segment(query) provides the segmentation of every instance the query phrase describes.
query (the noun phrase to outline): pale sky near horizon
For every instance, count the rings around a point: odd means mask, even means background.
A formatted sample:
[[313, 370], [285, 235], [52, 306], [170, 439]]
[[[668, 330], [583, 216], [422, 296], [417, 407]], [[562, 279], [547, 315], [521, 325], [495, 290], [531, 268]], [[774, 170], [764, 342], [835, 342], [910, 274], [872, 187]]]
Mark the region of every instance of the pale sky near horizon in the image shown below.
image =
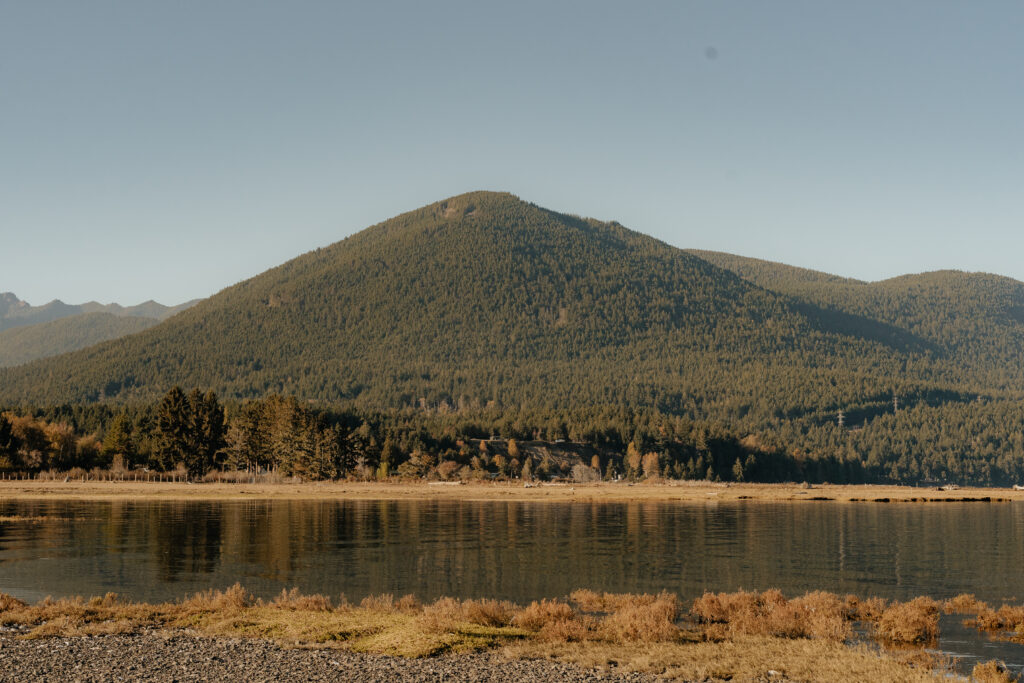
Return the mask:
[[714, 1], [694, 2], [329, 2], [185, 1], [181, 2], [8, 0], [0, 8], [0, 287], [37, 306], [50, 300], [135, 303], [152, 298], [168, 305], [204, 296], [394, 215], [468, 190], [504, 190], [551, 209], [618, 222], [677, 246], [729, 251], [869, 280], [944, 268], [994, 272], [1024, 280], [1024, 4], [1018, 2]]

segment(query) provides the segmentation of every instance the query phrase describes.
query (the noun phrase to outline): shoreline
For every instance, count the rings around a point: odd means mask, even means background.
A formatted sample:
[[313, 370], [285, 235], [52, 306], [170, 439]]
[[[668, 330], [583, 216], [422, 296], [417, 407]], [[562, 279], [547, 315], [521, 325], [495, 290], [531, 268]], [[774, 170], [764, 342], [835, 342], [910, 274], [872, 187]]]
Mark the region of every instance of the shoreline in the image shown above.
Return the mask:
[[[134, 680], [197, 680], [249, 678], [257, 671], [268, 680], [464, 680], [601, 681], [767, 681], [772, 680], [900, 682], [949, 680], [954, 661], [926, 649], [937, 644], [939, 611], [990, 617], [1001, 613], [967, 596], [942, 604], [923, 597], [902, 603], [815, 592], [787, 599], [777, 591], [706, 594], [687, 607], [673, 594], [611, 594], [578, 589], [564, 599], [534, 601], [526, 607], [502, 601], [441, 599], [427, 605], [412, 597], [370, 596], [357, 605], [287, 590], [271, 601], [256, 599], [238, 584], [223, 591], [212, 590], [164, 603], [127, 602], [112, 594], [90, 598], [45, 599], [32, 605], [0, 593], [0, 657], [6, 664], [0, 680], [65, 679], [115, 680], [127, 674]], [[870, 640], [854, 637], [854, 622], [870, 623]]]
[[502, 501], [531, 502], [680, 502], [684, 503], [753, 502], [862, 502], [885, 503], [986, 502], [1024, 501], [1024, 491], [1002, 488], [960, 488], [955, 490], [889, 485], [814, 485], [807, 488], [800, 484], [715, 483], [686, 481], [663, 483], [636, 483], [540, 484], [527, 488], [520, 482], [477, 482], [461, 485], [436, 482], [354, 482], [256, 483], [252, 484], [91, 481], [26, 481], [0, 481], [0, 501], [41, 500], [221, 500], [225, 501], [268, 500], [324, 501], [333, 500], [433, 500], [479, 502]]

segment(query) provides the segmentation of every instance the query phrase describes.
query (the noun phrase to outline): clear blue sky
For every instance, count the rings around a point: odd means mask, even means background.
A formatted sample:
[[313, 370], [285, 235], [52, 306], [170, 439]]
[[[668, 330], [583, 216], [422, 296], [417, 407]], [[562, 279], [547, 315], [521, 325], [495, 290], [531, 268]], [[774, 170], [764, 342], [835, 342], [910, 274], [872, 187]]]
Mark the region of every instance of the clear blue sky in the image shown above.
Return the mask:
[[869, 279], [943, 268], [990, 271], [1024, 279], [1024, 6], [1021, 2], [712, 1], [702, 2], [337, 2], [16, 0], [0, 3], [0, 287], [36, 305], [52, 299], [132, 303], [151, 298], [168, 304], [203, 296], [406, 210], [472, 189], [506, 190], [551, 209], [617, 221], [678, 246], [728, 251]]

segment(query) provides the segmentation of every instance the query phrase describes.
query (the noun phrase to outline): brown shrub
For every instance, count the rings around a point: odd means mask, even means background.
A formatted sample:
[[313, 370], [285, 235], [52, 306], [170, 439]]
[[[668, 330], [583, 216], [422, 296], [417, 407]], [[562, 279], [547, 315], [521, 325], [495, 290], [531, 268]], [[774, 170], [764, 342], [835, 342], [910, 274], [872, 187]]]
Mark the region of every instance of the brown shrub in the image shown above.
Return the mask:
[[538, 633], [539, 639], [555, 642], [580, 642], [589, 639], [595, 627], [594, 619], [588, 617], [582, 618], [575, 618], [550, 621], [542, 626]]
[[516, 607], [511, 602], [484, 599], [460, 601], [452, 598], [444, 597], [423, 608], [422, 620], [428, 629], [435, 631], [448, 631], [456, 629], [461, 624], [467, 623], [490, 627], [507, 627], [512, 621]]
[[207, 591], [195, 594], [184, 601], [181, 605], [181, 611], [186, 613], [215, 612], [222, 612], [239, 611], [254, 604], [253, 596], [242, 587], [239, 582], [222, 591], [211, 589]]
[[555, 600], [542, 599], [541, 601], [534, 601], [528, 606], [514, 616], [511, 623], [520, 628], [531, 631], [540, 631], [547, 623], [574, 619], [576, 615], [569, 604]]
[[616, 642], [632, 641], [651, 642], [661, 642], [677, 640], [680, 632], [675, 623], [678, 613], [678, 602], [675, 595], [664, 593], [654, 601], [640, 600], [622, 603], [615, 611], [600, 622], [599, 630], [602, 638]]
[[456, 599], [448, 597], [442, 597], [429, 605], [423, 606], [421, 621], [428, 630], [436, 632], [443, 632], [453, 630], [457, 623], [461, 620], [462, 610], [460, 602]]
[[985, 631], [1008, 631], [1024, 629], [1024, 606], [1003, 605], [997, 610], [987, 608], [977, 613], [974, 619], [964, 620], [966, 625]]
[[847, 602], [843, 602], [836, 595], [818, 591], [788, 602], [778, 590], [770, 590], [762, 593], [741, 591], [734, 593], [705, 594], [694, 602], [691, 613], [701, 624], [721, 624], [727, 626], [728, 632], [734, 635], [762, 635], [790, 638], [811, 637], [844, 640], [852, 633], [848, 622], [850, 611]]
[[851, 615], [846, 605], [837, 595], [822, 591], [813, 591], [789, 602], [800, 612], [804, 630], [807, 636], [838, 641], [844, 641], [852, 635], [852, 629], [849, 623]]
[[414, 614], [420, 612], [423, 608], [421, 603], [413, 594], [408, 594], [403, 596], [395, 603], [395, 607], [399, 612], [407, 614]]
[[978, 683], [1014, 683], [1017, 679], [1011, 675], [1004, 663], [995, 660], [991, 660], [986, 662], [977, 664], [973, 669], [970, 678]]
[[0, 612], [3, 612], [15, 609], [20, 609], [26, 607], [28, 604], [6, 593], [0, 593]]
[[483, 599], [481, 600], [469, 600], [462, 603], [463, 616], [465, 620], [478, 625], [494, 627], [505, 627], [510, 625], [514, 615], [515, 607], [511, 602]]
[[888, 607], [888, 601], [883, 598], [877, 597], [873, 597], [862, 600], [857, 599], [855, 596], [848, 596], [846, 600], [846, 606], [849, 618], [856, 621], [877, 622]]
[[385, 613], [393, 613], [396, 609], [394, 598], [392, 594], [383, 594], [375, 596], [368, 596], [362, 599], [358, 607], [367, 610]]
[[988, 604], [979, 600], [972, 594], [960, 594], [943, 602], [943, 611], [947, 614], [979, 614], [990, 610]]
[[588, 612], [601, 612], [608, 611], [605, 606], [605, 599], [608, 593], [598, 593], [589, 589], [578, 589], [570, 594], [570, 600], [575, 603], [582, 610]]
[[514, 615], [511, 621], [512, 625], [526, 630], [536, 632], [542, 639], [560, 642], [580, 641], [586, 639], [592, 630], [594, 623], [593, 619], [581, 619], [568, 604], [560, 601], [543, 599], [532, 603]]
[[938, 620], [939, 604], [929, 597], [919, 597], [904, 603], [896, 602], [885, 609], [878, 620], [874, 623], [876, 637], [895, 643], [910, 644], [933, 642], [938, 634]]
[[628, 607], [652, 605], [656, 603], [664, 605], [671, 604], [676, 612], [678, 611], [678, 600], [677, 595], [663, 591], [657, 595], [645, 594], [630, 594], [600, 593], [587, 589], [579, 589], [570, 594], [570, 600], [576, 604], [582, 610], [588, 612], [601, 612], [610, 613]]
[[300, 611], [329, 611], [334, 608], [329, 597], [317, 594], [311, 595], [304, 595], [299, 592], [298, 588], [293, 588], [289, 591], [283, 589], [281, 593], [274, 600], [269, 603], [271, 607]]

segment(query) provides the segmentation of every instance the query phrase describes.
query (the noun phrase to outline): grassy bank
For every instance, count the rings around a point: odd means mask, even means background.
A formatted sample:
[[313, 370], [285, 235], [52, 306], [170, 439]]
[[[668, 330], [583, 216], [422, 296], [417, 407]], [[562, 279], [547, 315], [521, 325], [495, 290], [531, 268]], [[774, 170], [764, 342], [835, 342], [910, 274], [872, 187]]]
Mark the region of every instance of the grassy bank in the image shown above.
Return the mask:
[[723, 484], [699, 482], [642, 483], [547, 484], [527, 487], [517, 482], [483, 482], [455, 485], [417, 481], [282, 483], [204, 483], [33, 480], [29, 481], [0, 481], [0, 500], [76, 499], [81, 500], [154, 499], [234, 500], [263, 499], [324, 500], [334, 499], [483, 500], [564, 501], [675, 501], [698, 502], [736, 501], [773, 501], [909, 503], [1024, 501], [1024, 492], [1009, 489], [965, 488], [949, 491], [937, 489], [895, 486], [856, 485], [745, 484], [741, 483]]
[[[608, 594], [579, 589], [564, 600], [540, 600], [523, 607], [502, 601], [441, 599], [425, 605], [410, 595], [396, 599], [389, 595], [366, 598], [357, 604], [320, 595], [302, 595], [293, 590], [266, 602], [255, 598], [238, 584], [228, 589], [197, 594], [177, 602], [150, 604], [123, 600], [112, 594], [90, 599], [45, 599], [32, 606], [0, 593], [0, 622], [26, 639], [131, 633], [143, 629], [187, 629], [199, 636], [271, 639], [289, 647], [326, 647], [407, 657], [423, 657], [496, 648], [509, 658], [552, 658], [588, 667], [617, 666], [620, 670], [648, 672], [679, 680], [940, 681], [951, 663], [929, 654], [923, 647], [935, 642], [940, 609], [984, 616], [990, 626], [993, 614], [1008, 619], [1024, 611], [994, 610], [966, 595], [943, 605], [924, 597], [901, 603], [816, 592], [788, 599], [777, 591], [706, 594], [686, 606], [673, 594], [644, 595]], [[1009, 680], [994, 662], [978, 667], [979, 680]], [[853, 626], [860, 623], [876, 642], [852, 644]]]

